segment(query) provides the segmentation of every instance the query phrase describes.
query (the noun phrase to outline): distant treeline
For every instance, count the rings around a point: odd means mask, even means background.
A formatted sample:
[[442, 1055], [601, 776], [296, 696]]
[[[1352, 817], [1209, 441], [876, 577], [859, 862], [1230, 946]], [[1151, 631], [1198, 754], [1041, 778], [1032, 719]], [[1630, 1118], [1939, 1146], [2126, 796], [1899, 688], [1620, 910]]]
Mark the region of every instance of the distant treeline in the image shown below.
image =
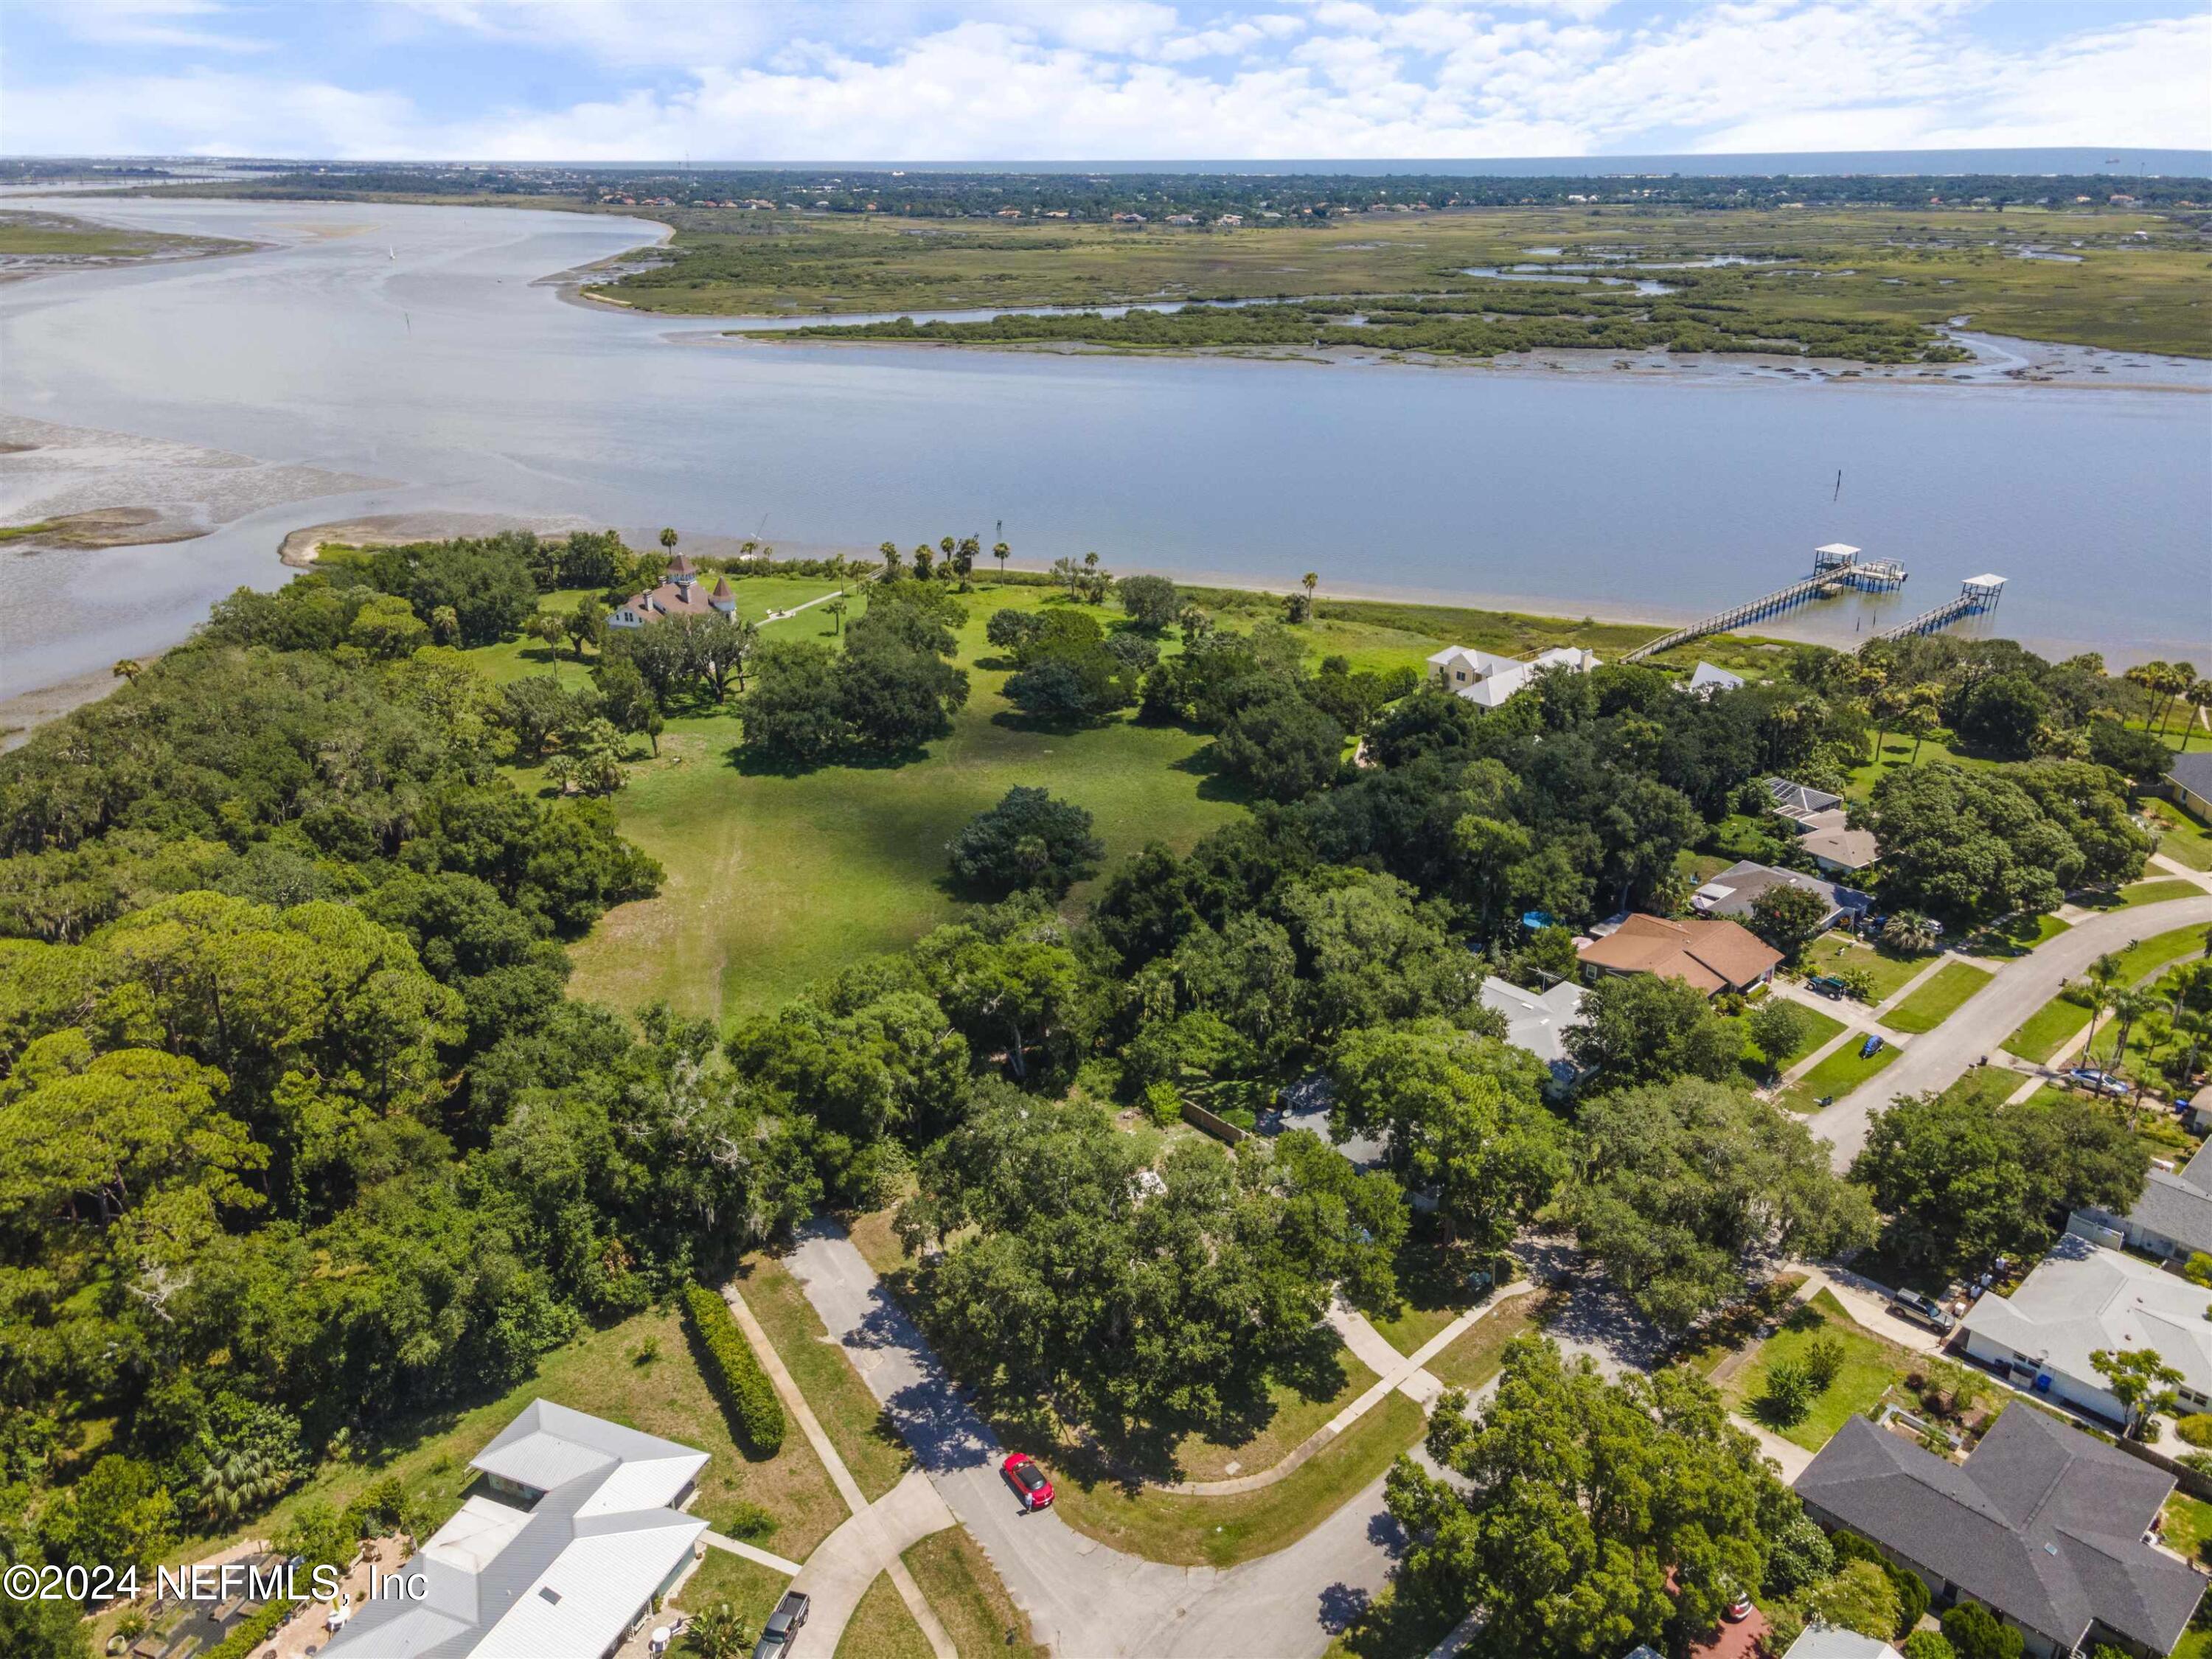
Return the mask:
[[222, 187], [226, 193], [317, 197], [371, 193], [575, 197], [591, 203], [628, 198], [636, 204], [685, 206], [769, 202], [781, 208], [944, 218], [990, 216], [1010, 206], [1028, 214], [1064, 214], [1072, 221], [1107, 221], [1118, 213], [1243, 216], [1247, 223], [1309, 223], [1376, 207], [1565, 206], [1587, 204], [1721, 209], [1853, 205], [1921, 207], [1931, 203], [2001, 207], [2088, 203], [2157, 208], [2206, 204], [2212, 179], [2108, 174], [2056, 176], [1993, 174], [1468, 177], [1419, 173], [1382, 176], [1304, 174], [902, 173], [816, 169], [684, 170], [422, 165], [315, 168]]

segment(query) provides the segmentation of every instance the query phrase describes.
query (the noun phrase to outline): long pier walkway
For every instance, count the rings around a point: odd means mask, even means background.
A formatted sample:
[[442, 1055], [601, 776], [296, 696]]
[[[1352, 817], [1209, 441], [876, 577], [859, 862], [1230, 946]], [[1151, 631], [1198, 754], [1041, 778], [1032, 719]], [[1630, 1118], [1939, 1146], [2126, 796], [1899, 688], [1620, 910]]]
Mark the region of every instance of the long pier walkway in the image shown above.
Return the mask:
[[2005, 578], [1993, 574], [1984, 574], [1966, 580], [1958, 596], [1907, 621], [1870, 636], [1878, 641], [1932, 634], [1967, 617], [1984, 614], [1995, 609], [2001, 597]]
[[1813, 574], [1785, 587], [1668, 633], [1625, 654], [1620, 660], [1631, 663], [1694, 640], [1768, 619], [1815, 599], [1834, 597], [1847, 588], [1867, 592], [1887, 592], [1901, 588], [1908, 575], [1902, 565], [1893, 561], [1858, 561], [1859, 549], [1835, 543], [1815, 550]]

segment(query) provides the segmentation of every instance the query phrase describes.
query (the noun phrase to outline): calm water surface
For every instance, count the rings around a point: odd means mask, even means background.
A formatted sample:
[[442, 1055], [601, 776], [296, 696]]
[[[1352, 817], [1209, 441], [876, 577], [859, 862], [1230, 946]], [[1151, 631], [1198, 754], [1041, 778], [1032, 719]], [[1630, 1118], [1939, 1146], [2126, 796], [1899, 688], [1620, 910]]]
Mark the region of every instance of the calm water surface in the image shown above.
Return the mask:
[[[80, 555], [0, 556], [0, 691], [40, 685], [174, 640], [233, 586], [281, 582], [274, 550], [287, 529], [357, 514], [437, 508], [581, 516], [599, 522], [857, 546], [1004, 529], [1024, 563], [1097, 549], [1109, 564], [1291, 584], [1307, 568], [1340, 588], [1501, 598], [1572, 614], [1686, 618], [1796, 578], [1814, 544], [1843, 538], [1912, 569], [1905, 595], [1799, 612], [1798, 631], [1838, 640], [1948, 598], [1962, 577], [1992, 569], [2012, 581], [1997, 625], [2046, 649], [2212, 657], [2212, 379], [2200, 365], [2148, 368], [2197, 390], [1820, 381], [1729, 369], [1636, 374], [1018, 355], [717, 340], [714, 324], [565, 302], [538, 280], [651, 240], [659, 228], [609, 218], [507, 210], [138, 201], [77, 204], [88, 217], [274, 243], [241, 258], [52, 277], [0, 292], [0, 410], [397, 482], [395, 486], [253, 513], [194, 543]], [[2110, 354], [2113, 380], [2141, 358]]]

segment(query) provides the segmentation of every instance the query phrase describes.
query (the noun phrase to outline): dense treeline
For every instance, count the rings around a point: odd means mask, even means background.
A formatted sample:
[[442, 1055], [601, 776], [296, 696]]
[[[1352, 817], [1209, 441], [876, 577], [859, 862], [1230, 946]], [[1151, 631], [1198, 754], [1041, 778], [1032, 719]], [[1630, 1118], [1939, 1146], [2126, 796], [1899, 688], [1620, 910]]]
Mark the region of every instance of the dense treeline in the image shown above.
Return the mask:
[[[1099, 858], [1087, 821], [1042, 791], [1016, 791], [953, 843], [955, 871], [1004, 898], [725, 1032], [648, 1008], [631, 1020], [566, 998], [562, 942], [659, 880], [599, 800], [524, 790], [503, 763], [563, 749], [570, 729], [481, 676], [460, 644], [539, 628], [544, 591], [623, 592], [659, 572], [611, 538], [513, 536], [349, 556], [273, 595], [234, 595], [194, 639], [0, 762], [0, 1552], [148, 1560], [188, 1524], [217, 1528], [259, 1511], [344, 1437], [398, 1413], [508, 1385], [569, 1333], [678, 1294], [827, 1201], [866, 1210], [901, 1200], [918, 1307], [965, 1381], [1076, 1422], [1155, 1440], [1256, 1423], [1273, 1384], [1325, 1370], [1327, 1294], [1393, 1312], [1407, 1269], [1482, 1262], [1540, 1212], [1565, 1224], [1662, 1328], [1680, 1329], [1758, 1284], [1778, 1260], [1869, 1241], [1881, 1200], [1899, 1250], [1939, 1263], [2036, 1231], [1960, 1194], [2124, 1202], [2143, 1170], [2136, 1142], [2070, 1103], [1962, 1127], [1933, 1103], [1892, 1115], [1852, 1184], [1838, 1181], [1801, 1124], [1743, 1091], [1743, 1033], [1686, 987], [1631, 980], [1597, 989], [1572, 1046], [1595, 1073], [1576, 1103], [1477, 1000], [1479, 975], [1573, 973], [1572, 928], [1622, 908], [1680, 909], [1683, 850], [1760, 829], [1767, 774], [1838, 785], [1885, 725], [1942, 720], [2026, 757], [1971, 772], [1936, 763], [1893, 769], [1868, 810], [1893, 854], [1895, 892], [1960, 923], [2140, 871], [2146, 842], [2124, 813], [2113, 715], [2161, 713], [2197, 683], [2183, 665], [2115, 681], [2087, 658], [2052, 665], [2005, 643], [1916, 640], [1852, 657], [1800, 647], [1769, 680], [1702, 701], [1650, 666], [1547, 672], [1498, 711], [1302, 649], [1310, 591], [1240, 632], [1167, 582], [1063, 561], [1069, 603], [992, 618], [989, 640], [1030, 683], [1023, 717], [1066, 725], [1122, 716], [1203, 731], [1254, 810], [1187, 853], [1146, 847], [1078, 915], [1052, 902]], [[593, 706], [635, 722], [733, 696], [748, 748], [789, 763], [910, 760], [962, 708], [968, 681], [952, 660], [966, 576], [957, 557], [887, 569], [838, 647], [768, 645], [723, 618], [614, 636], [556, 616], [547, 644], [599, 642]], [[1332, 1134], [1377, 1140], [1381, 1166], [1365, 1174], [1309, 1134], [1162, 1149], [1105, 1107], [1171, 1122], [1188, 1102], [1243, 1126], [1301, 1082], [1327, 1103]], [[1640, 1564], [1607, 1618], [1650, 1634]], [[1124, 614], [1106, 626], [1074, 599], [1112, 591]], [[1710, 1402], [1693, 1389], [1663, 1408], [1700, 1424]], [[1468, 1439], [1438, 1454], [1480, 1480]], [[1408, 1516], [1447, 1500], [1406, 1490]]]
[[1133, 308], [1120, 314], [1011, 313], [976, 322], [892, 320], [851, 325], [817, 325], [793, 331], [796, 336], [1008, 344], [1064, 342], [1138, 349], [1339, 346], [1481, 356], [1543, 348], [1632, 352], [1648, 350], [1777, 353], [1883, 363], [1971, 361], [1972, 354], [1916, 324], [1876, 319], [1840, 319], [1790, 314], [1788, 295], [1762, 292], [1731, 273], [1712, 281], [1710, 292], [1695, 283], [1700, 273], [1683, 273], [1682, 295], [1655, 295], [1607, 288], [1499, 282], [1409, 303], [1394, 298], [1363, 306], [1339, 301], [1242, 305], [1190, 305], [1175, 312]]

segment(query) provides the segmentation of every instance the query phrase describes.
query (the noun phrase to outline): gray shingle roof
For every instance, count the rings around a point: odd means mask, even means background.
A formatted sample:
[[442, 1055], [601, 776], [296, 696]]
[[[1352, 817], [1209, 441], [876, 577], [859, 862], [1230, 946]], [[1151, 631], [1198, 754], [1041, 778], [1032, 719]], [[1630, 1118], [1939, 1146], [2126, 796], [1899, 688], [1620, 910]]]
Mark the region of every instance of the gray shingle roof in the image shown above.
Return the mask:
[[2136, 1225], [2194, 1250], [2212, 1253], [2212, 1194], [2198, 1183], [2206, 1177], [2202, 1152], [2181, 1172], [2172, 1174], [2154, 1169], [2148, 1172], [2145, 1188], [2128, 1216]]
[[2165, 775], [2199, 797], [2212, 798], [2212, 750], [2198, 750], [2189, 753], [2176, 755]]
[[1830, 1518], [1956, 1585], [2018, 1624], [2067, 1645], [2081, 1643], [2094, 1622], [2163, 1654], [2179, 1640], [2205, 1589], [2205, 1581], [2190, 1568], [2142, 1541], [2173, 1484], [2172, 1478], [2024, 1403], [2008, 1408], [1964, 1464], [1954, 1464], [1860, 1418], [1850, 1418], [1796, 1484], [1800, 1498]]

